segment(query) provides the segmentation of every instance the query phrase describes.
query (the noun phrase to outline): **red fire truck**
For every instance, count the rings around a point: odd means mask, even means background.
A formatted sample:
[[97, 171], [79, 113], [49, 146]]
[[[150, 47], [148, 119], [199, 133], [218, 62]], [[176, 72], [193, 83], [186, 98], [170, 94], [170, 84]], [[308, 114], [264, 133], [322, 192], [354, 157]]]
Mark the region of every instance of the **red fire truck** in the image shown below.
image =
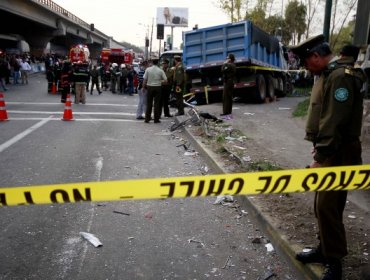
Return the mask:
[[88, 63], [89, 62], [90, 52], [87, 46], [88, 45], [79, 44], [71, 47], [69, 54], [70, 60], [71, 63], [75, 63], [79, 61], [86, 63]]
[[132, 64], [134, 58], [134, 54], [130, 51], [126, 51], [121, 48], [103, 48], [101, 54], [101, 62], [105, 64], [108, 63], [117, 63], [118, 65], [125, 64]]

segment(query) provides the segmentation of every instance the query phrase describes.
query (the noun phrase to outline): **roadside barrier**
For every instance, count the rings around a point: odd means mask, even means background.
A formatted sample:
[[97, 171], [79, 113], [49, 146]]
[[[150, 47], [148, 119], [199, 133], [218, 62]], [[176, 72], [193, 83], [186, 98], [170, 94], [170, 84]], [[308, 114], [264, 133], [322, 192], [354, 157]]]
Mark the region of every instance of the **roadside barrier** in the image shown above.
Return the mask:
[[67, 98], [66, 99], [64, 112], [62, 120], [65, 121], [71, 121], [73, 120], [72, 105], [70, 94], [67, 94]]
[[0, 93], [0, 121], [7, 121], [8, 119], [6, 108], [4, 97], [4, 94], [2, 93]]
[[19, 187], [0, 187], [0, 206], [9, 206], [43, 204], [55, 204], [85, 202], [149, 199], [180, 198], [208, 196], [237, 195], [253, 195], [307, 192], [330, 191], [370, 190], [370, 165], [360, 165], [356, 166], [350, 166], [300, 169], [259, 172], [226, 174], [165, 178], [159, 178], [117, 181], [75, 183]]

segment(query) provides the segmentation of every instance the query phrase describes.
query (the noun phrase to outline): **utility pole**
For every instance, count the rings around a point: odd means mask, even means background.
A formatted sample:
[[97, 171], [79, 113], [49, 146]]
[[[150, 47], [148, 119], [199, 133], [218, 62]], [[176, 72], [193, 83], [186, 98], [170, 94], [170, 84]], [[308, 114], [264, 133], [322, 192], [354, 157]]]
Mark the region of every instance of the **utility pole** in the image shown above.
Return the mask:
[[332, 0], [326, 0], [325, 10], [324, 21], [323, 35], [324, 35], [327, 42], [329, 42], [330, 36], [329, 31], [330, 33], [330, 24], [331, 18], [332, 4]]
[[153, 32], [154, 18], [152, 18], [151, 34], [150, 39], [150, 47], [149, 56], [151, 56], [152, 50], [152, 44], [153, 36]]

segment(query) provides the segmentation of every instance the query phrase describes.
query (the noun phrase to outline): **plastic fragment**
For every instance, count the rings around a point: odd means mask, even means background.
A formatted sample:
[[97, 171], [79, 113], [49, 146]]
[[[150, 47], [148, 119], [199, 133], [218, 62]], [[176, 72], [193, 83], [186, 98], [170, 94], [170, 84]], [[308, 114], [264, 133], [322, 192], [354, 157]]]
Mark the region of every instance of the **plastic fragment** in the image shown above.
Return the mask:
[[97, 237], [93, 234], [85, 232], [80, 232], [80, 235], [85, 239], [95, 246], [95, 247], [99, 247], [103, 245]]
[[229, 195], [224, 195], [226, 196], [217, 196], [217, 197], [214, 203], [212, 204], [222, 204], [226, 202], [234, 202], [234, 200], [233, 196]]
[[266, 245], [265, 243], [265, 246], [268, 252], [273, 252], [274, 250], [274, 248], [272, 244], [271, 243], [267, 243]]

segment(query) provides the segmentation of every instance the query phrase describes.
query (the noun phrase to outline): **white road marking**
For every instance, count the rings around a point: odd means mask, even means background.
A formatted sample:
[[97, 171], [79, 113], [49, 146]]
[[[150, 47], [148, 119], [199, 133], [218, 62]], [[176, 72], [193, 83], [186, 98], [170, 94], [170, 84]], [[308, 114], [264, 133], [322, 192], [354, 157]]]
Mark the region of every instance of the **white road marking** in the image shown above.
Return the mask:
[[35, 130], [39, 128], [45, 124], [50, 120], [52, 116], [51, 117], [42, 119], [41, 121], [32, 126], [21, 133], [12, 138], [4, 143], [0, 145], [0, 153], [23, 138]]
[[[101, 103], [85, 103], [87, 104], [83, 104], [83, 106], [103, 106], [120, 107], [137, 107], [137, 105], [133, 104], [119, 104]], [[8, 104], [13, 105], [57, 105], [64, 106], [64, 104], [60, 103], [52, 103], [44, 102], [46, 103], [39, 102], [41, 103], [33, 102], [6, 102], [7, 106]], [[77, 104], [74, 106], [78, 106]], [[74, 105], [73, 103], [72, 105]]]
[[[137, 115], [133, 113], [129, 113], [121, 112], [123, 113], [113, 112], [79, 112], [73, 111], [73, 114], [76, 115], [121, 115], [130, 116], [134, 116]], [[48, 111], [30, 111], [12, 110], [7, 110], [8, 113], [19, 114], [45, 114], [52, 115], [59, 114], [63, 114], [63, 111], [56, 111], [52, 112]]]
[[[90, 119], [75, 119], [74, 117], [73, 121], [105, 121], [110, 122], [108, 121], [115, 122], [139, 122], [141, 121], [130, 119], [94, 119], [88, 118]], [[40, 118], [35, 117], [37, 118], [8, 118], [8, 120], [23, 120], [21, 121], [28, 120], [43, 120], [47, 118], [43, 118], [39, 117]], [[50, 117], [49, 121], [50, 120], [56, 121], [61, 121], [62, 117]]]

